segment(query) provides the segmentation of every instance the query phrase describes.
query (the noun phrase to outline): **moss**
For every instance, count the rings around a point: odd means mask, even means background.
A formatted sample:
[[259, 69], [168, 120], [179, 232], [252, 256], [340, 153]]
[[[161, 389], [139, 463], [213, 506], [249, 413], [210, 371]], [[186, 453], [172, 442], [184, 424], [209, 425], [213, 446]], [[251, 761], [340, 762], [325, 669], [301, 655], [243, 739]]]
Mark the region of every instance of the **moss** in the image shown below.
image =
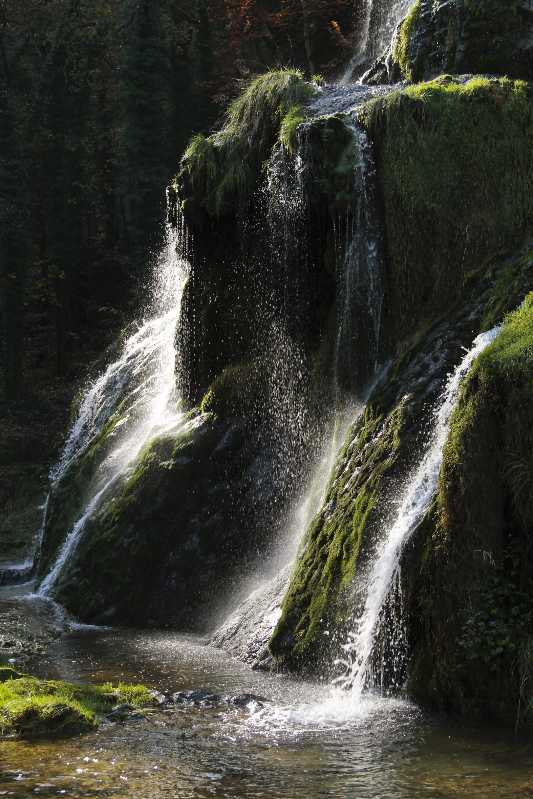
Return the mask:
[[296, 137], [296, 131], [299, 125], [305, 122], [305, 115], [302, 109], [301, 105], [295, 105], [290, 108], [283, 118], [280, 127], [279, 140], [288, 152], [292, 154], [294, 150]]
[[493, 268], [493, 286], [486, 301], [481, 327], [482, 331], [490, 329], [503, 319], [507, 312], [517, 307], [528, 292], [533, 290], [533, 250], [529, 250], [515, 258]]
[[530, 686], [533, 675], [532, 632], [533, 553], [530, 540], [533, 518], [531, 494], [533, 472], [533, 294], [529, 295], [520, 309], [508, 315], [496, 340], [479, 356], [462, 385], [460, 397], [452, 417], [437, 494], [433, 523], [423, 533], [423, 556], [411, 568], [417, 599], [410, 609], [415, 623], [410, 689], [417, 699], [461, 713], [473, 713], [509, 723], [531, 720]]
[[204, 396], [200, 404], [200, 412], [205, 413], [212, 413], [223, 418], [234, 416], [243, 416], [254, 417], [260, 410], [265, 398], [260, 395], [264, 392], [261, 377], [261, 368], [259, 362], [252, 362], [237, 364], [226, 367], [222, 373], [215, 379]]
[[128, 407], [131, 397], [127, 397], [119, 406], [90, 442], [87, 448], [64, 472], [59, 480], [52, 484], [48, 508], [45, 533], [38, 565], [38, 575], [43, 576], [47, 573], [57, 556], [58, 551], [66, 536], [80, 516], [92, 481], [97, 473], [98, 468], [105, 460], [113, 444], [113, 437], [129, 409]]
[[392, 54], [393, 63], [397, 64], [404, 79], [409, 81], [413, 80], [413, 72], [412, 65], [409, 58], [409, 48], [412, 32], [420, 13], [421, 7], [421, 0], [416, 0], [399, 27], [398, 33], [393, 45]]
[[398, 342], [416, 327], [444, 312], [463, 295], [467, 279], [497, 253], [513, 250], [531, 231], [533, 216], [533, 151], [529, 142], [533, 125], [533, 106], [530, 87], [523, 82], [504, 79], [473, 78], [467, 81], [440, 79], [407, 88], [366, 104], [358, 115], [375, 145], [378, 176], [383, 202], [389, 267], [387, 276], [388, 314], [385, 321], [384, 341]]
[[305, 80], [302, 72], [295, 69], [280, 69], [263, 74], [252, 80], [229, 106], [223, 127], [207, 138], [199, 134], [193, 138], [182, 159], [178, 182], [186, 183], [189, 188], [181, 192], [182, 196], [192, 195], [196, 204], [203, 208], [209, 215], [219, 217], [239, 207], [245, 206], [258, 182], [263, 162], [268, 158], [273, 145], [281, 133], [286, 143], [291, 145], [296, 119], [303, 119], [302, 103], [311, 97], [316, 90], [315, 86]]
[[110, 711], [114, 704], [127, 703], [137, 707], [148, 706], [152, 701], [150, 693], [147, 688], [141, 685], [130, 685], [119, 683], [116, 687], [109, 683], [93, 686], [77, 685], [60, 681], [42, 680], [5, 669], [0, 669], [0, 736], [16, 736], [28, 738], [66, 736], [88, 731], [96, 727], [100, 716]]
[[329, 488], [323, 508], [309, 528], [300, 557], [282, 606], [282, 615], [270, 642], [270, 649], [280, 664], [293, 668], [298, 667], [315, 668], [329, 642], [326, 632], [332, 626], [341, 631], [350, 619], [349, 600], [351, 596], [351, 583], [358, 567], [362, 547], [369, 534], [371, 520], [382, 485], [383, 479], [394, 466], [400, 444], [405, 407], [402, 402], [387, 416], [369, 404], [360, 422], [348, 437], [348, 442], [335, 467], [335, 476]]

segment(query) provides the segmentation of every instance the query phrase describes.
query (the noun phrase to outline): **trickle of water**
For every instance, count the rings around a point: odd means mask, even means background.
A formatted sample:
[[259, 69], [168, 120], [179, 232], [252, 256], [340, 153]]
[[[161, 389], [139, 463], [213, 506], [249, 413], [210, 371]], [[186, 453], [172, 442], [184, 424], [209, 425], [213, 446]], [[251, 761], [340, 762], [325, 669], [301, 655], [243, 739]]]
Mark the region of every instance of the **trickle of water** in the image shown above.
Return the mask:
[[[346, 240], [341, 250], [342, 255], [339, 261], [340, 273], [337, 280], [337, 332], [334, 359], [334, 387], [338, 406], [342, 390], [354, 390], [354, 381], [360, 385], [371, 379], [375, 372], [378, 360], [383, 298], [383, 287], [380, 237], [375, 190], [376, 171], [372, 147], [365, 131], [349, 115], [346, 124], [353, 138], [356, 159], [353, 188], [353, 211], [346, 232]], [[362, 362], [364, 355], [367, 362], [366, 372], [361, 375], [358, 367]]]
[[51, 471], [52, 490], [98, 438], [107, 424], [113, 425], [110, 433], [111, 447], [96, 473], [88, 490], [88, 502], [63, 543], [53, 567], [40, 585], [39, 595], [49, 595], [66, 563], [73, 554], [87, 521], [99, 506], [104, 496], [131, 465], [146, 444], [156, 436], [186, 423], [177, 393], [175, 337], [188, 270], [185, 259], [186, 237], [181, 226], [176, 230], [168, 229], [166, 243], [157, 261], [154, 275], [150, 316], [125, 340], [120, 355], [89, 387], [80, 405], [78, 415], [69, 434], [59, 462]]
[[394, 31], [408, 10], [413, 0], [364, 0], [362, 10], [359, 33], [354, 54], [350, 60], [340, 81], [342, 85], [347, 85], [352, 81], [357, 68], [369, 63], [369, 61], [385, 53], [390, 46]]
[[355, 625], [355, 629], [344, 648], [345, 658], [337, 662], [344, 667], [344, 672], [335, 682], [360, 697], [365, 687], [372, 684], [371, 664], [372, 654], [384, 607], [398, 572], [402, 550], [428, 509], [435, 492], [443, 457], [443, 450], [448, 434], [450, 418], [457, 399], [461, 381], [478, 355], [494, 340], [499, 330], [499, 326], [479, 335], [449, 378], [443, 392], [440, 405], [436, 411], [433, 429], [427, 450], [419, 464], [409, 478], [394, 521], [377, 551], [371, 567], [367, 588], [364, 610]]

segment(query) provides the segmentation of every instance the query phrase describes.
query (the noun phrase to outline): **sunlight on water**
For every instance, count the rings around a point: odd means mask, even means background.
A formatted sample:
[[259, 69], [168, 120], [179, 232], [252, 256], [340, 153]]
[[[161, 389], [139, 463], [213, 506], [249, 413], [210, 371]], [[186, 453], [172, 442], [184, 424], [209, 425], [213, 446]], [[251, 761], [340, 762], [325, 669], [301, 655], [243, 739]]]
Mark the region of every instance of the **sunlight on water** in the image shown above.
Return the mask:
[[157, 436], [196, 422], [187, 422], [181, 410], [176, 387], [176, 358], [175, 337], [188, 270], [182, 239], [183, 231], [179, 226], [176, 231], [168, 230], [166, 244], [155, 265], [150, 315], [124, 342], [121, 353], [89, 387], [80, 405], [78, 415], [70, 432], [59, 462], [51, 471], [52, 489], [74, 467], [110, 424], [112, 429], [105, 436], [112, 444], [99, 466], [90, 486], [87, 504], [65, 539], [52, 568], [39, 587], [39, 595], [47, 595], [52, 591], [66, 563], [75, 551], [87, 521], [100, 506], [109, 492], [124, 475], [147, 443]]
[[479, 335], [449, 378], [441, 398], [441, 403], [435, 413], [434, 426], [427, 450], [417, 468], [409, 477], [394, 521], [378, 549], [371, 567], [364, 609], [347, 644], [343, 647], [347, 658], [337, 662], [345, 668], [344, 674], [336, 680], [343, 688], [350, 688], [356, 697], [360, 697], [364, 688], [372, 679], [370, 664], [374, 643], [385, 602], [394, 583], [395, 574], [398, 570], [403, 547], [428, 509], [436, 488], [443, 457], [443, 452], [448, 434], [450, 420], [458, 395], [461, 382], [476, 358], [496, 337], [500, 326]]

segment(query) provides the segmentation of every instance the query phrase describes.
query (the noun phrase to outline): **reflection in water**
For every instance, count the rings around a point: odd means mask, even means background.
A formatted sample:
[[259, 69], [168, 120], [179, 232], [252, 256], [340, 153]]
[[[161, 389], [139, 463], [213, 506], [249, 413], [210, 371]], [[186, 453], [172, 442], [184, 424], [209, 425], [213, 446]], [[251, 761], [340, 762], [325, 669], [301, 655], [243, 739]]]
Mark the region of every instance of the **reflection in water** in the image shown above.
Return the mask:
[[198, 687], [221, 693], [254, 693], [271, 700], [262, 707], [237, 708], [224, 703], [209, 708], [177, 705], [145, 712], [144, 717], [121, 724], [106, 724], [90, 735], [66, 741], [29, 743], [3, 742], [0, 758], [0, 796], [124, 797], [142, 799], [224, 797], [239, 799], [286, 799], [334, 797], [365, 799], [516, 799], [533, 796], [533, 754], [525, 742], [519, 744], [496, 734], [448, 727], [442, 721], [426, 717], [415, 706], [399, 700], [368, 697], [362, 702], [350, 704], [349, 696], [323, 685], [303, 683], [284, 677], [251, 671], [219, 650], [203, 645], [200, 639], [171, 634], [79, 630], [55, 643], [49, 661], [40, 665], [43, 675], [82, 680], [140, 680], [168, 693]]

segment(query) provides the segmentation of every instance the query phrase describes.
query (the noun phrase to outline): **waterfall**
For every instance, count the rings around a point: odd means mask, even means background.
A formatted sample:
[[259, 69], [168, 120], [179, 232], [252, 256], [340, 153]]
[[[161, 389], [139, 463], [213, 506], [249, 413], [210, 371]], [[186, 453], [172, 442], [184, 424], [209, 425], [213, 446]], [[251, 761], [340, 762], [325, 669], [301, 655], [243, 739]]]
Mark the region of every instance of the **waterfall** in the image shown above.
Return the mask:
[[[342, 404], [341, 397], [344, 390], [353, 391], [356, 383], [358, 388], [374, 376], [378, 362], [383, 294], [380, 229], [378, 218], [375, 186], [376, 170], [372, 147], [367, 134], [355, 121], [353, 116], [347, 116], [346, 123], [353, 139], [355, 154], [355, 167], [353, 179], [353, 205], [350, 219], [346, 229], [346, 237], [338, 259], [337, 294], [337, 329], [334, 358], [334, 385], [337, 407]], [[363, 355], [366, 363], [362, 364]]]
[[183, 292], [187, 276], [186, 250], [187, 234], [180, 224], [175, 231], [168, 227], [165, 245], [155, 264], [151, 291], [152, 297], [147, 316], [125, 340], [118, 356], [87, 389], [79, 407], [77, 417], [69, 433], [59, 461], [50, 474], [52, 495], [55, 487], [103, 435], [109, 438], [110, 446], [89, 485], [86, 504], [64, 541], [52, 567], [41, 583], [38, 594], [48, 595], [53, 589], [67, 561], [73, 556], [87, 521], [100, 506], [104, 498], [121, 477], [125, 475], [145, 445], [158, 435], [177, 427], [185, 421], [177, 392], [175, 339]]
[[461, 381], [475, 359], [496, 337], [500, 327], [496, 327], [478, 336], [457, 367], [449, 377], [441, 397], [440, 405], [435, 412], [433, 426], [428, 446], [419, 464], [409, 476], [393, 522], [387, 531], [373, 558], [367, 585], [364, 608], [344, 649], [347, 657], [337, 662], [344, 667], [344, 673], [335, 681], [344, 688], [350, 689], [354, 695], [360, 696], [365, 687], [372, 684], [371, 664], [373, 649], [387, 599], [396, 581], [403, 548], [427, 511], [434, 495], [443, 458], [443, 450], [448, 434], [450, 418], [457, 399]]
[[[281, 603], [286, 592], [304, 535], [325, 500], [330, 477], [348, 428], [361, 413], [376, 370], [381, 322], [382, 289], [381, 252], [374, 187], [375, 167], [371, 145], [366, 134], [356, 123], [351, 115], [346, 114], [344, 120], [353, 147], [354, 167], [350, 188], [350, 207], [343, 222], [343, 234], [337, 242], [336, 305], [336, 333], [332, 342], [332, 367], [330, 394], [333, 399], [333, 410], [327, 409], [315, 429], [307, 430], [301, 397], [294, 395], [293, 384], [296, 378], [290, 371], [300, 370], [300, 365], [283, 342], [284, 336], [277, 335], [278, 353], [287, 364], [272, 363], [272, 382], [277, 382], [286, 402], [280, 402], [276, 391], [271, 391], [270, 401], [285, 421], [290, 418], [292, 433], [287, 436], [290, 447], [299, 445], [298, 436], [313, 435], [317, 455], [309, 465], [306, 484], [284, 523], [284, 530], [273, 553], [261, 563], [259, 570], [248, 583], [249, 592], [228, 613], [212, 639], [215, 644], [231, 651], [249, 662], [257, 664], [268, 658], [266, 645], [281, 614]], [[269, 246], [282, 274], [293, 291], [298, 291], [298, 273], [295, 264], [302, 264], [305, 276], [307, 252], [304, 239], [310, 224], [309, 194], [316, 177], [312, 145], [308, 136], [311, 126], [303, 124], [299, 127], [293, 156], [281, 147], [275, 149], [266, 169], [266, 181], [263, 189], [264, 215], [268, 223]], [[361, 385], [356, 385], [359, 370], [357, 363], [362, 358], [370, 363]], [[294, 313], [285, 288], [283, 297], [285, 314]], [[284, 452], [284, 462], [290, 463], [290, 452]]]
[[361, 25], [354, 53], [348, 64], [340, 82], [345, 85], [351, 82], [358, 67], [361, 67], [373, 59], [385, 53], [390, 46], [394, 31], [412, 4], [413, 0], [363, 0]]

